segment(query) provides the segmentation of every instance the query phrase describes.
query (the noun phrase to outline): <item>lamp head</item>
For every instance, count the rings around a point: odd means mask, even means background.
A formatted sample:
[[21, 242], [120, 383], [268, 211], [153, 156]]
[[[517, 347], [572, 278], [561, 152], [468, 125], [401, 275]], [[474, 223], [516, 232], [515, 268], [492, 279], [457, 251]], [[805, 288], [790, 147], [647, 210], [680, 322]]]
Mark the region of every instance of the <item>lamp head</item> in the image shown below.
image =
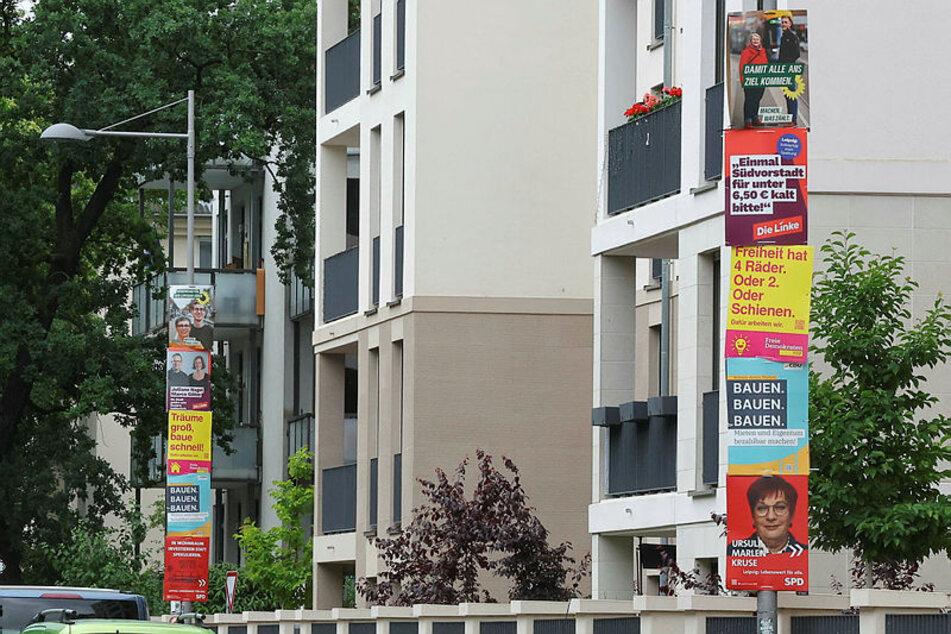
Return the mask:
[[57, 123], [46, 128], [40, 135], [40, 139], [56, 141], [89, 141], [93, 136], [69, 123]]

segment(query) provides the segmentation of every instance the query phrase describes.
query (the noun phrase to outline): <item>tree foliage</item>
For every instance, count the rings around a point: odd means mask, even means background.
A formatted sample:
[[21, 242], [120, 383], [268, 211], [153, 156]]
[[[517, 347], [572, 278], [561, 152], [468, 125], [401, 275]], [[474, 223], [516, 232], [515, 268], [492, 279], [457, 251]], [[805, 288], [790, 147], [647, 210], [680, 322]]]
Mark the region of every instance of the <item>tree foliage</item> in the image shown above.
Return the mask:
[[895, 255], [874, 255], [852, 241], [853, 235], [839, 233], [822, 246], [826, 268], [817, 277], [812, 296], [813, 350], [829, 365], [829, 373], [811, 372], [810, 381], [811, 460], [818, 469], [810, 478], [811, 536], [814, 546], [828, 550], [853, 549], [868, 564], [913, 564], [951, 546], [951, 498], [939, 491], [938, 482], [951, 475], [951, 420], [928, 411], [938, 400], [925, 389], [923, 371], [945, 362], [951, 349], [951, 310], [940, 297], [915, 321], [909, 308], [917, 283], [903, 276], [904, 259]]
[[313, 513], [314, 496], [312, 454], [304, 447], [289, 459], [287, 480], [274, 482], [275, 488], [269, 490], [275, 501], [274, 506], [281, 524], [264, 531], [250, 520], [246, 519], [235, 536], [245, 557], [245, 571], [247, 579], [274, 598], [277, 607], [290, 609], [300, 607], [310, 602], [313, 587], [312, 564], [313, 541], [311, 533], [305, 525], [305, 519]]
[[[87, 424], [98, 412], [115, 414], [120, 423], [134, 429], [143, 450], [144, 440], [165, 428], [162, 341], [130, 337], [131, 289], [164, 267], [156, 220], [140, 217], [135, 200], [139, 180], [167, 172], [184, 181], [186, 150], [181, 140], [99, 139], [81, 145], [40, 142], [39, 133], [52, 122], [69, 122], [85, 128], [100, 128], [137, 115], [196, 90], [197, 164], [215, 159], [266, 158], [282, 186], [279, 255], [282, 266], [306, 266], [312, 260], [314, 109], [315, 2], [302, 0], [169, 0], [158, 3], [141, 0], [39, 0], [25, 17], [14, 0], [0, 0], [0, 220], [4, 229], [0, 236], [0, 393], [0, 559], [6, 564], [0, 582], [47, 581], [52, 571], [39, 545], [68, 541], [81, 507], [91, 528], [100, 528], [103, 515], [120, 508], [124, 479], [94, 455]], [[182, 104], [134, 121], [129, 130], [185, 132], [187, 108]], [[219, 408], [215, 421], [219, 442], [231, 419], [230, 408]], [[212, 380], [220, 387], [226, 376], [216, 365]]]
[[511, 478], [494, 466], [491, 456], [478, 449], [476, 453], [480, 476], [470, 497], [466, 495], [465, 477], [469, 458], [461, 462], [451, 480], [442, 469], [437, 468], [435, 481], [419, 480], [428, 503], [413, 510], [413, 520], [393, 539], [377, 539], [376, 544], [385, 566], [376, 581], [360, 579], [357, 590], [370, 604], [409, 605], [419, 603], [452, 604], [463, 602], [493, 602], [493, 598], [479, 580], [484, 571], [508, 579], [511, 584], [508, 599], [565, 600], [578, 596], [581, 581], [587, 573], [588, 556], [575, 568], [576, 560], [567, 553], [572, 549], [569, 541], [553, 547], [548, 544], [549, 533], [535, 515], [522, 486], [517, 466], [504, 456], [503, 463]]

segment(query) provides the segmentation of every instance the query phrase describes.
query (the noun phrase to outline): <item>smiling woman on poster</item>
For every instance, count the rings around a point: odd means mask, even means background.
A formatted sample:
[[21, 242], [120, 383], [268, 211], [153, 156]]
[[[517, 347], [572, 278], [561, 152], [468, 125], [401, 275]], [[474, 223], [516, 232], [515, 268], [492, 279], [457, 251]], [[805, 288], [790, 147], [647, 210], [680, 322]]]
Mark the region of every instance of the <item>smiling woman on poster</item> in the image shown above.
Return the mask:
[[778, 476], [764, 476], [754, 480], [748, 489], [746, 495], [749, 506], [754, 532], [747, 538], [730, 542], [727, 554], [732, 557], [751, 557], [785, 553], [798, 554], [806, 550], [807, 546], [795, 539], [791, 531], [799, 494], [791, 483]]
[[745, 128], [758, 127], [762, 125], [759, 116], [759, 106], [765, 91], [765, 87], [745, 87], [745, 67], [750, 64], [761, 65], [768, 64], [768, 59], [762, 43], [762, 36], [755, 31], [750, 34], [748, 46], [740, 53], [739, 69], [740, 84], [743, 88], [744, 93], [743, 116]]

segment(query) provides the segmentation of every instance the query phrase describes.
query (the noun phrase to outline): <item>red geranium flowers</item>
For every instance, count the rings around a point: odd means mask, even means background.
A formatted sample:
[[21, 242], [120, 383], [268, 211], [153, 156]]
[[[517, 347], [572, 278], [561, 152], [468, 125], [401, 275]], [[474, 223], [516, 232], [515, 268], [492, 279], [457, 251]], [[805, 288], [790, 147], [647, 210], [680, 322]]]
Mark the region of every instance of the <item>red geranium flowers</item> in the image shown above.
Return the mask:
[[650, 113], [681, 99], [683, 92], [681, 87], [663, 87], [661, 91], [662, 97], [649, 93], [645, 93], [641, 101], [637, 102], [623, 113], [630, 120], [635, 120]]

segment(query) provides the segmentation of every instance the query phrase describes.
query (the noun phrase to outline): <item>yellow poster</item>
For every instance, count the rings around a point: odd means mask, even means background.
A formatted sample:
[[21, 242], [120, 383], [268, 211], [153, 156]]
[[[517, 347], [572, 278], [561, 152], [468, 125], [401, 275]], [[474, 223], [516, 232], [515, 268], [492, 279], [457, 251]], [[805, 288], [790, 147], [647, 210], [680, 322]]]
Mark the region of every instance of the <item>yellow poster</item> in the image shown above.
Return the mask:
[[732, 250], [730, 293], [726, 329], [726, 358], [756, 357], [780, 361], [801, 363], [806, 361], [808, 342], [810, 298], [813, 258], [813, 248], [808, 246], [777, 246], [736, 246]]
[[169, 411], [168, 446], [168, 473], [175, 474], [210, 470], [212, 454], [211, 434], [212, 424], [212, 413], [205, 411], [174, 411]]

